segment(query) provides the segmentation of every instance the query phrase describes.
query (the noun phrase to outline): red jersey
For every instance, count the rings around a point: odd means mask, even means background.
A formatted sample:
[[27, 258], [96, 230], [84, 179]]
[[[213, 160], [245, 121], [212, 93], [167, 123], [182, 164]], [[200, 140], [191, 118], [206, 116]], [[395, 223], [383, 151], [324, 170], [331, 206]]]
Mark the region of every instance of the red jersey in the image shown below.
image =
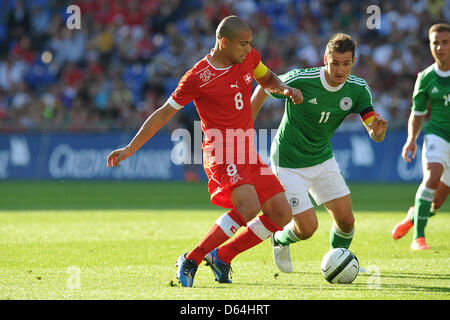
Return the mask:
[[[200, 117], [205, 138], [203, 145], [203, 150], [209, 162], [222, 163], [229, 163], [243, 161], [252, 160], [254, 151], [254, 134], [251, 105], [251, 93], [253, 78], [253, 72], [260, 62], [260, 55], [255, 49], [251, 48], [251, 52], [247, 54], [243, 62], [239, 64], [234, 64], [226, 68], [216, 68], [209, 61], [212, 52], [201, 60], [181, 78], [177, 88], [172, 94], [168, 101], [174, 108], [179, 109], [193, 100]], [[243, 155], [248, 160], [242, 160]], [[252, 158], [247, 156], [252, 153]]]

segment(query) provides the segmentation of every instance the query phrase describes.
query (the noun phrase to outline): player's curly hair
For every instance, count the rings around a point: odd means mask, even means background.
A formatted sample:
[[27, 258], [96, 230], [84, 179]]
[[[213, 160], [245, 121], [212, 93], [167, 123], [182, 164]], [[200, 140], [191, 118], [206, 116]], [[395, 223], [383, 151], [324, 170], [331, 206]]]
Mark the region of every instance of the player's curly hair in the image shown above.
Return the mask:
[[439, 23], [432, 25], [429, 30], [429, 35], [434, 32], [443, 32], [445, 31], [450, 32], [450, 25], [445, 23]]
[[334, 52], [344, 53], [350, 51], [352, 54], [352, 58], [354, 58], [355, 54], [355, 50], [356, 44], [355, 40], [353, 40], [351, 36], [347, 34], [343, 33], [337, 33], [330, 38], [326, 46], [325, 54], [330, 55]]

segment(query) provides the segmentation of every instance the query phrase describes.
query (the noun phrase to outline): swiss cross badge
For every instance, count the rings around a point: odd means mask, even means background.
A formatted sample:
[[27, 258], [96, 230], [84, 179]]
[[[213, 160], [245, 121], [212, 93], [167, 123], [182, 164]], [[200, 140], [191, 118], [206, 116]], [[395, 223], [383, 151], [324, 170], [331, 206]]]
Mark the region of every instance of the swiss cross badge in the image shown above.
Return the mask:
[[252, 75], [249, 73], [248, 73], [244, 75], [244, 80], [246, 84], [250, 84], [252, 81]]

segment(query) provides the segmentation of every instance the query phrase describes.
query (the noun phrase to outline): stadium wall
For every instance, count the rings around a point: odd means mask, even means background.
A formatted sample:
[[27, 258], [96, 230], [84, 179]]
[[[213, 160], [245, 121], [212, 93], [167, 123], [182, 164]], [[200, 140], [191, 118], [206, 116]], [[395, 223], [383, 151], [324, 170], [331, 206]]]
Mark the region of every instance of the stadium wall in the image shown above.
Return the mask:
[[[188, 180], [206, 180], [201, 164], [183, 164], [183, 160], [202, 159], [191, 154], [187, 158], [180, 155], [180, 145], [183, 141], [168, 134], [157, 134], [134, 155], [120, 164], [119, 168], [107, 169], [106, 158], [113, 149], [123, 146], [131, 140], [134, 133], [101, 133], [91, 134], [55, 133], [43, 134], [0, 134], [0, 179], [37, 180], [65, 179], [72, 180], [173, 180], [177, 181]], [[401, 150], [406, 138], [405, 133], [393, 132], [381, 143], [376, 143], [370, 140], [366, 133], [336, 133], [332, 140], [335, 156], [347, 181], [374, 182], [416, 182], [421, 180], [421, 148], [422, 136], [420, 137], [418, 152], [415, 160], [408, 164], [401, 159]], [[257, 142], [262, 149], [257, 149], [264, 161], [269, 162], [269, 141], [259, 143], [268, 137], [260, 135]]]

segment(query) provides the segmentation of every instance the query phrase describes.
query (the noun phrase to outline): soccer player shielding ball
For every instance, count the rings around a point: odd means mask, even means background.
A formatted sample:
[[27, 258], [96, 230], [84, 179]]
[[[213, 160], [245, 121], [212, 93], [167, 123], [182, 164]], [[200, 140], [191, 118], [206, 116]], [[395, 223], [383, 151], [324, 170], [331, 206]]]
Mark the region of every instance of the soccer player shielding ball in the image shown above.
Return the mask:
[[[281, 272], [292, 272], [293, 268], [290, 254], [289, 245], [310, 238], [319, 226], [313, 205], [309, 197], [308, 192], [319, 206], [323, 204], [335, 222], [330, 233], [330, 244], [332, 248], [349, 248], [354, 234], [354, 219], [350, 191], [345, 182], [333, 154], [330, 138], [349, 113], [358, 113], [372, 140], [379, 142], [384, 140], [388, 122], [374, 111], [372, 99], [368, 84], [362, 79], [350, 73], [355, 61], [355, 42], [348, 34], [338, 33], [327, 42], [324, 58], [324, 67], [291, 70], [280, 77], [287, 85], [301, 89], [305, 100], [299, 107], [287, 99], [285, 105], [285, 113], [271, 148], [272, 169], [283, 185], [293, 213], [293, 220], [281, 231], [275, 233], [272, 238], [274, 260]], [[255, 116], [269, 94], [276, 98], [284, 98], [280, 95], [271, 93], [258, 86], [252, 97], [252, 106]]]
[[425, 127], [425, 133], [422, 151], [422, 161], [423, 179], [417, 191], [415, 198], [415, 205], [411, 207], [405, 219], [394, 227], [392, 233], [393, 239], [400, 239], [414, 226], [413, 241], [410, 246], [414, 250], [421, 250], [430, 249], [425, 240], [425, 228], [429, 217], [434, 214], [436, 210], [440, 208], [445, 201], [450, 191], [450, 25], [442, 23], [431, 26], [429, 30], [430, 49], [435, 63], [418, 74], [412, 99], [413, 103], [408, 123], [408, 135], [407, 140], [402, 150], [402, 158], [409, 163], [416, 156], [417, 146], [417, 139], [421, 131], [425, 116], [428, 112], [428, 102], [431, 101], [431, 112], [429, 120]]
[[[301, 91], [285, 84], [270, 70], [263, 64], [257, 51], [251, 47], [252, 33], [247, 24], [237, 16], [229, 16], [222, 20], [216, 31], [216, 43], [214, 49], [183, 76], [176, 89], [164, 105], [149, 116], [136, 135], [126, 147], [114, 151], [108, 156], [107, 167], [114, 167], [134, 153], [162, 127], [183, 106], [193, 101], [200, 116], [205, 139], [203, 143], [204, 161], [204, 169], [209, 179], [208, 186], [212, 203], [231, 210], [219, 217], [209, 231], [193, 250], [181, 255], [177, 261], [177, 277], [183, 286], [191, 287], [198, 266], [204, 258], [212, 270], [217, 281], [221, 283], [231, 283], [229, 276], [231, 260], [238, 254], [260, 243], [291, 220], [292, 214], [281, 184], [259, 157], [254, 146], [254, 134], [252, 112], [250, 101], [253, 77], [263, 87], [271, 92], [289, 97], [292, 103], [299, 104], [304, 100]], [[235, 238], [222, 246], [241, 226], [245, 228]], [[263, 214], [256, 217], [262, 209]]]

